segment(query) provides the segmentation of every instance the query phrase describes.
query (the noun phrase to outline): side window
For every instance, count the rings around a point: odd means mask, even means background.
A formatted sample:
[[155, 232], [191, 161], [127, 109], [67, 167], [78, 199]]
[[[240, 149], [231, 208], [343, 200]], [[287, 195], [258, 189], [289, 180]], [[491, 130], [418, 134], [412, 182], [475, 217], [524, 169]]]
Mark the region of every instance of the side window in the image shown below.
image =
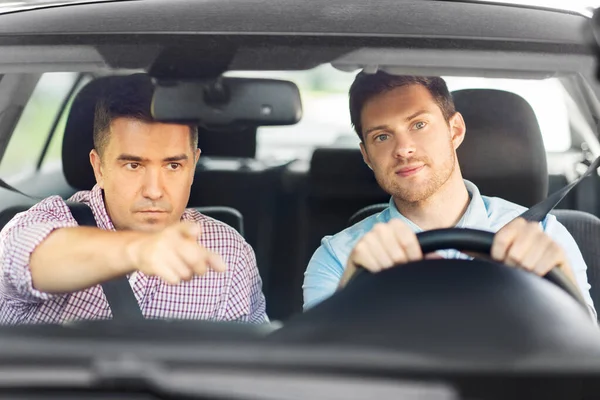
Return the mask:
[[14, 182], [34, 172], [45, 144], [55, 121], [61, 110], [61, 106], [77, 80], [78, 73], [46, 73], [41, 77], [14, 130], [5, 153], [0, 164], [0, 177], [9, 182]]
[[55, 130], [51, 132], [52, 136], [50, 144], [42, 160], [41, 167], [41, 171], [62, 170], [62, 145], [66, 124], [73, 101], [77, 93], [88, 83], [92, 80], [91, 76], [85, 74], [76, 84], [75, 90], [73, 90], [72, 94], [61, 115]]

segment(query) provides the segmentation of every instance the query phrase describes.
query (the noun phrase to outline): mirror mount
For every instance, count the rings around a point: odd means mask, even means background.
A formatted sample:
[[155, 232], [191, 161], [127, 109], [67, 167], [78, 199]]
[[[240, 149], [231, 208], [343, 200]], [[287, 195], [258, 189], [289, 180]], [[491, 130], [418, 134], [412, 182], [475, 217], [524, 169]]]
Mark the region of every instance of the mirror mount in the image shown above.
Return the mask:
[[222, 78], [217, 78], [215, 81], [207, 84], [204, 91], [204, 100], [206, 104], [212, 107], [218, 108], [223, 106], [227, 104], [230, 100], [230, 93], [227, 87], [223, 83]]

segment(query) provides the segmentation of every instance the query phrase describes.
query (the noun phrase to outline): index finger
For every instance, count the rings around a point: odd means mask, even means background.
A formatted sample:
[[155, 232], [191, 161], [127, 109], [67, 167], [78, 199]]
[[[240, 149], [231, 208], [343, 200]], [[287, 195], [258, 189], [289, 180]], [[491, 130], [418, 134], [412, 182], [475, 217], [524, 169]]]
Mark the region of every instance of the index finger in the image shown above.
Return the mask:
[[207, 256], [208, 266], [213, 270], [217, 272], [225, 272], [227, 269], [227, 265], [219, 254], [211, 251], [207, 250]]
[[220, 255], [207, 249], [200, 245], [198, 245], [200, 248], [200, 256], [198, 260], [194, 263], [190, 265], [193, 269], [196, 275], [204, 275], [207, 271], [208, 268], [217, 272], [224, 272], [227, 270], [227, 266]]

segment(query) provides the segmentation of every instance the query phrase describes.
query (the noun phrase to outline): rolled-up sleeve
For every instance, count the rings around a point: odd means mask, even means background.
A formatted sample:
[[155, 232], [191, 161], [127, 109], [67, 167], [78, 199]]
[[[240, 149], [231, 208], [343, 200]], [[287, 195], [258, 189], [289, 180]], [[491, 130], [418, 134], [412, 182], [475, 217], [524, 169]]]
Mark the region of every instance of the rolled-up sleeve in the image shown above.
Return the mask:
[[33, 286], [29, 265], [31, 255], [40, 243], [44, 241], [54, 230], [67, 227], [74, 227], [78, 225], [71, 215], [64, 201], [57, 195], [46, 199], [24, 212], [17, 214], [4, 228], [0, 233], [0, 265], [2, 269], [0, 276], [0, 298], [14, 307], [19, 303], [34, 303], [44, 301], [56, 296], [36, 290]]
[[587, 267], [582, 254], [576, 242], [565, 226], [560, 223], [554, 215], [548, 215], [545, 224], [545, 232], [564, 248], [564, 250], [574, 274], [579, 288], [583, 297], [587, 304], [592, 317], [597, 321], [597, 312], [590, 294], [590, 290], [591, 286], [588, 281], [587, 274]]

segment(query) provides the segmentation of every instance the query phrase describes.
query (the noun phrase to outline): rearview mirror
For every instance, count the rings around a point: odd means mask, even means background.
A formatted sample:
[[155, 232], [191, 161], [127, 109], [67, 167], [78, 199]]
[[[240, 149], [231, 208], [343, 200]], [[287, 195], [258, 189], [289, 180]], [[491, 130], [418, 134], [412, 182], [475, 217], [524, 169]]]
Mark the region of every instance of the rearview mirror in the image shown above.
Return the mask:
[[152, 106], [152, 111], [154, 119], [161, 122], [180, 123], [185, 123], [209, 126], [252, 125], [258, 126], [281, 125], [292, 125], [297, 123], [302, 116], [302, 107], [300, 95], [298, 88], [294, 83], [288, 81], [269, 79], [241, 78], [223, 77], [216, 81], [190, 81], [171, 83], [158, 83], [155, 89]]

